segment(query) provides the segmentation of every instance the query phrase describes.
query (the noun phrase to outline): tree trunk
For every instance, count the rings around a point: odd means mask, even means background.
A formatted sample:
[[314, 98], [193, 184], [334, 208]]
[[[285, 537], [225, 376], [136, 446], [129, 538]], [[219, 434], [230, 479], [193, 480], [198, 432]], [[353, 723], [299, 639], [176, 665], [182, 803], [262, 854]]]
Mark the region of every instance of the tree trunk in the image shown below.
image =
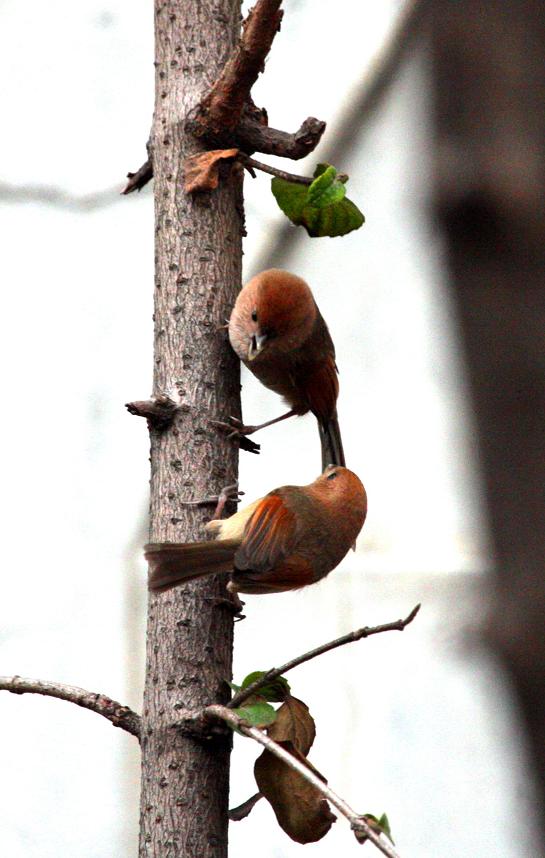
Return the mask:
[[[189, 111], [210, 87], [237, 40], [240, 27], [240, 0], [155, 0], [156, 55], [156, 100], [151, 142], [154, 169], [156, 255], [154, 373], [154, 394], [178, 392], [182, 405], [171, 428], [164, 431], [151, 430], [151, 474], [150, 541], [190, 541], [202, 537], [202, 524], [210, 517], [211, 509], [184, 506], [183, 501], [217, 494], [222, 487], [237, 480], [237, 446], [215, 434], [208, 420], [229, 415], [240, 416], [239, 369], [222, 326], [240, 289], [243, 223], [241, 172], [235, 171], [214, 193], [189, 196], [184, 193], [182, 169], [185, 158], [202, 147], [186, 134], [184, 124]], [[229, 697], [226, 681], [231, 678], [233, 615], [225, 603], [225, 576], [216, 576], [149, 598], [146, 681], [143, 712], [140, 856], [223, 858], [227, 855], [227, 821], [230, 739], [223, 737], [208, 743], [188, 737], [174, 726], [183, 713]]]
[[489, 634], [511, 674], [525, 718], [545, 808], [545, 595], [545, 209], [542, 196], [545, 185], [545, 14], [542, 0], [509, 3], [499, 0], [480, 2], [442, 0], [431, 5], [436, 79], [436, 114], [438, 134], [438, 202], [449, 245], [450, 261], [475, 405], [496, 566], [496, 602], [490, 614]]

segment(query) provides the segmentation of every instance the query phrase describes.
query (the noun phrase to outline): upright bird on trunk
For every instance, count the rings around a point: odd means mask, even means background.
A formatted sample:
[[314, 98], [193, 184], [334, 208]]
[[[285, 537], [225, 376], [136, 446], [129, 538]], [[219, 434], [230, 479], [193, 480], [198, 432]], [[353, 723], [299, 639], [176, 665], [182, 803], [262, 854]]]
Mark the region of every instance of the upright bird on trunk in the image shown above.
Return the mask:
[[259, 273], [246, 284], [238, 295], [228, 326], [231, 345], [241, 360], [264, 385], [282, 396], [291, 409], [287, 413], [257, 426], [244, 426], [234, 419], [231, 425], [223, 423], [218, 425], [242, 435], [248, 435], [262, 428], [295, 415], [302, 415], [311, 411], [317, 418], [322, 451], [322, 470], [329, 464], [346, 465], [337, 415], [337, 400], [339, 389], [334, 345], [327, 326], [318, 308], [308, 285], [302, 278], [280, 269], [271, 269]]
[[367, 510], [367, 499], [364, 487], [358, 477], [347, 468], [331, 465], [311, 484], [304, 486], [285, 486], [278, 488], [224, 520], [216, 519], [207, 524], [205, 529], [216, 536], [216, 540], [193, 543], [166, 543], [150, 544], [145, 547], [146, 558], [149, 562], [149, 590], [160, 592], [199, 577], [220, 572], [231, 572], [232, 576], [227, 588], [233, 592], [260, 594], [293, 590], [319, 581], [337, 566], [352, 546], [364, 523]]

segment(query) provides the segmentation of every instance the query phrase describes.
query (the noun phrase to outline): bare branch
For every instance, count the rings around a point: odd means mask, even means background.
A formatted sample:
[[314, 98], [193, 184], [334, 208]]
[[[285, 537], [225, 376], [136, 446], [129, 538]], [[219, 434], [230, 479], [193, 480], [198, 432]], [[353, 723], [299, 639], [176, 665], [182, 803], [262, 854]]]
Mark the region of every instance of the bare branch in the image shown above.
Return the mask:
[[43, 680], [25, 678], [15, 675], [11, 677], [0, 676], [0, 690], [5, 690], [15, 694], [34, 693], [67, 701], [95, 712], [110, 721], [113, 725], [122, 729], [139, 738], [140, 734], [140, 716], [129, 708], [102, 694], [88, 691], [81, 688]]
[[406, 618], [373, 627], [364, 627], [331, 641], [301, 655], [291, 660], [278, 668], [270, 669], [260, 678], [244, 689], [236, 693], [227, 706], [232, 709], [238, 707], [245, 700], [271, 681], [299, 665], [338, 647], [381, 633], [391, 631], [402, 631], [414, 620], [420, 609], [421, 605], [417, 604]]
[[205, 714], [209, 717], [221, 719], [240, 732], [253, 739], [284, 762], [293, 770], [297, 772], [321, 793], [350, 823], [353, 831], [365, 835], [382, 853], [390, 858], [399, 858], [398, 853], [374, 831], [361, 815], [356, 813], [346, 802], [325, 783], [307, 766], [297, 759], [258, 728], [249, 726], [244, 720], [227, 707], [217, 704], [206, 707]]
[[121, 192], [122, 195], [127, 195], [135, 191], [139, 191], [150, 181], [153, 176], [153, 168], [150, 158], [134, 173], [130, 171], [127, 175], [128, 182], [125, 187]]
[[236, 130], [235, 136], [238, 147], [247, 152], [257, 151], [264, 154], [270, 154], [295, 160], [301, 159], [305, 157], [316, 148], [326, 128], [326, 122], [312, 117], [307, 117], [297, 131], [290, 133], [269, 127], [267, 124], [259, 123], [252, 119], [243, 116]]
[[239, 44], [227, 62], [208, 95], [202, 100], [195, 117], [196, 126], [203, 126], [197, 136], [222, 135], [235, 129], [239, 122], [242, 111], [257, 77], [264, 68], [264, 63], [276, 34], [279, 30], [283, 12], [279, 10], [282, 0], [259, 0], [250, 11], [243, 25], [243, 31]]

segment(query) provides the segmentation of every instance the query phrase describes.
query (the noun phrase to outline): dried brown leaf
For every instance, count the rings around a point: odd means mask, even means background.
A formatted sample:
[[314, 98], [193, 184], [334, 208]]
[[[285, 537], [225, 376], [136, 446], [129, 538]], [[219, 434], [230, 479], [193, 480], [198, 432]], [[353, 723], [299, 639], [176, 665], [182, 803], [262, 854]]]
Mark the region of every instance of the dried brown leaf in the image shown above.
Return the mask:
[[306, 704], [302, 701], [290, 695], [285, 700], [277, 711], [276, 720], [268, 727], [267, 731], [270, 738], [277, 742], [291, 742], [293, 746], [303, 757], [307, 756], [314, 741], [316, 732], [315, 723]]
[[215, 190], [219, 182], [219, 168], [222, 162], [227, 162], [237, 157], [239, 151], [237, 148], [222, 150], [214, 150], [198, 153], [188, 158], [184, 165], [184, 188], [187, 193], [191, 193]]
[[[302, 844], [318, 841], [326, 835], [336, 818], [331, 812], [328, 804], [320, 792], [299, 773], [293, 770], [276, 756], [265, 750], [255, 762], [254, 773], [259, 790], [272, 806], [280, 826], [292, 840]], [[294, 746], [291, 741], [278, 741], [281, 746], [325, 781], [323, 777]]]

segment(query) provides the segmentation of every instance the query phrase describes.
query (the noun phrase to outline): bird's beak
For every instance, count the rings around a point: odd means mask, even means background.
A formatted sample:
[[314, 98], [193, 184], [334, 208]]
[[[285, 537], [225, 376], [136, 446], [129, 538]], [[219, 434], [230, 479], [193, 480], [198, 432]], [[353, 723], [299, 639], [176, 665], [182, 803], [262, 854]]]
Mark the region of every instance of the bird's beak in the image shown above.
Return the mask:
[[248, 361], [252, 361], [262, 350], [267, 340], [267, 334], [255, 334], [251, 337], [247, 356]]

